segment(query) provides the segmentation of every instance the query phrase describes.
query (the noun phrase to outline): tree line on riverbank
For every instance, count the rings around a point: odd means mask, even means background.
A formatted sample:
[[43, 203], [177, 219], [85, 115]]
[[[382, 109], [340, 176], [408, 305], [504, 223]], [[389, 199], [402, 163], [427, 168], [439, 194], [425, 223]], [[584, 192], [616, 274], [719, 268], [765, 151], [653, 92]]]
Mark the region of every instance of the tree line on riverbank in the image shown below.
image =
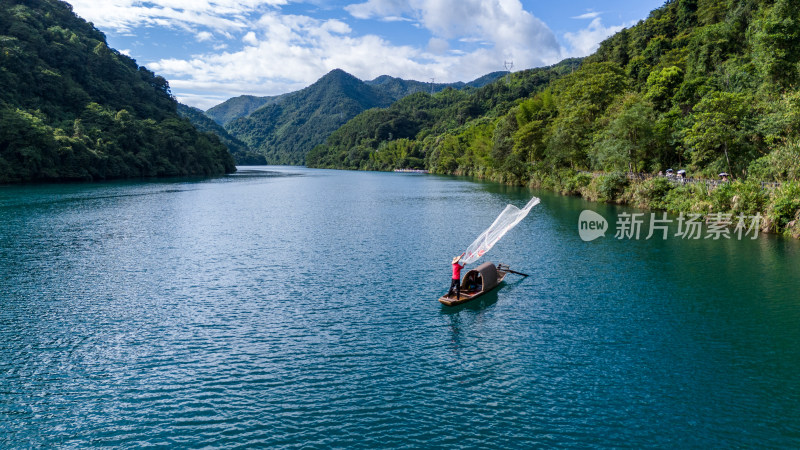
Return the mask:
[[[546, 187], [591, 198], [675, 210], [718, 208], [722, 210], [759, 209], [773, 219], [767, 224], [774, 230], [800, 234], [797, 217], [800, 201], [797, 184], [800, 173], [800, 78], [800, 10], [790, 0], [674, 0], [653, 11], [647, 19], [610, 37], [575, 70], [563, 70], [562, 66], [516, 73], [483, 89], [467, 93], [443, 92], [432, 97], [420, 93], [381, 110], [370, 110], [354, 118], [308, 155], [308, 166], [374, 170], [387, 170], [406, 167], [427, 169], [436, 173], [467, 175], [508, 183]], [[655, 172], [685, 167], [693, 176], [716, 178], [721, 171], [730, 174], [736, 181], [703, 193], [698, 186], [676, 187], [660, 180], [628, 181], [620, 172]], [[514, 87], [546, 72], [550, 78], [527, 92]], [[763, 190], [758, 181], [787, 181], [780, 188]], [[591, 178], [579, 173], [584, 170], [601, 171], [607, 175]]]
[[165, 79], [136, 64], [134, 60], [107, 46], [105, 35], [74, 14], [69, 4], [53, 0], [0, 0], [0, 152], [0, 182], [40, 180], [85, 180], [147, 176], [204, 175], [235, 171], [233, 158], [215, 134], [200, 132], [177, 113], [177, 105]]

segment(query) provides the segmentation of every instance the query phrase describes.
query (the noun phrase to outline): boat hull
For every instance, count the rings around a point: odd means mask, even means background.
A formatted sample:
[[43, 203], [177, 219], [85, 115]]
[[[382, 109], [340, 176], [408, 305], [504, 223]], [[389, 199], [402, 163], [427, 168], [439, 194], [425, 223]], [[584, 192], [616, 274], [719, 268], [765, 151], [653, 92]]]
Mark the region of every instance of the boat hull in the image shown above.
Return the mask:
[[[495, 267], [496, 273], [496, 282], [493, 282], [491, 286], [487, 288], [483, 288], [476, 290], [467, 290], [463, 289], [464, 282], [462, 280], [462, 288], [460, 296], [458, 298], [453, 294], [447, 295], [447, 294], [439, 298], [439, 302], [446, 306], [456, 306], [474, 300], [498, 287], [504, 278], [509, 272]], [[465, 280], [469, 274], [464, 276]]]

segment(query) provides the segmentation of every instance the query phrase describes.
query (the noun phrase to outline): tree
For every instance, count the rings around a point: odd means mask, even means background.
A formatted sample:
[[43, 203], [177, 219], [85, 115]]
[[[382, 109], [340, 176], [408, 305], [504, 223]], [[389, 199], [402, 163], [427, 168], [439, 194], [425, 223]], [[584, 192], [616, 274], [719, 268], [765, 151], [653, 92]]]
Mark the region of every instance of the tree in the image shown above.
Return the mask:
[[592, 159], [598, 169], [614, 171], [626, 171], [637, 172], [648, 169], [648, 165], [655, 157], [654, 150], [656, 146], [654, 130], [655, 113], [651, 105], [635, 94], [629, 94], [610, 107], [606, 119], [608, 123], [595, 135], [592, 151]]
[[683, 72], [678, 66], [670, 66], [657, 71], [651, 72], [647, 79], [646, 88], [646, 98], [653, 102], [656, 109], [664, 111], [670, 108], [670, 101], [676, 90], [680, 86], [683, 79]]
[[784, 87], [790, 86], [798, 81], [798, 71], [797, 64], [800, 59], [800, 9], [795, 1], [779, 0], [760, 18], [753, 21], [751, 38], [754, 48], [753, 57], [767, 79]]
[[723, 171], [741, 174], [753, 156], [753, 146], [750, 141], [753, 131], [749, 105], [752, 101], [746, 94], [715, 91], [708, 94], [696, 105], [691, 115], [692, 127], [685, 131], [684, 144], [689, 150], [693, 166], [698, 170], [706, 168], [711, 171]]

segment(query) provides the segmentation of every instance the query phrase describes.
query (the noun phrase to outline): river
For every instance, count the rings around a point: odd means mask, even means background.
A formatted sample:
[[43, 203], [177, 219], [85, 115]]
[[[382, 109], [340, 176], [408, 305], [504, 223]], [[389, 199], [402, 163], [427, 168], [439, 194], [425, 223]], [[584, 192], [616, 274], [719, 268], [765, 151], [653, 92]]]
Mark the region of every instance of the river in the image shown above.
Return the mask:
[[[800, 243], [774, 235], [689, 239], [676, 237], [677, 219], [671, 216], [668, 236], [645, 237], [651, 213], [461, 178], [428, 175], [334, 171], [284, 167], [250, 167], [228, 177], [0, 187], [0, 446], [359, 447], [765, 447], [798, 448], [800, 441]], [[510, 275], [495, 292], [458, 308], [443, 307], [436, 299], [449, 287], [450, 259], [465, 249], [508, 203], [522, 206], [534, 194], [543, 201], [483, 259], [507, 264], [530, 277]], [[578, 218], [588, 208], [607, 220], [611, 229], [626, 214], [644, 213], [645, 227], [639, 239], [609, 232], [587, 243], [579, 237]]]

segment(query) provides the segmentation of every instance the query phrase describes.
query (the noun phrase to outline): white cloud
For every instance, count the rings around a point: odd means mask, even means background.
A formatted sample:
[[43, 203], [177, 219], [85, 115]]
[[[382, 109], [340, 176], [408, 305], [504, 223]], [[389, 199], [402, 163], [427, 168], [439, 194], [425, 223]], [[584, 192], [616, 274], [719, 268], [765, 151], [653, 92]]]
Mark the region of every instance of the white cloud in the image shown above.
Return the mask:
[[368, 19], [378, 17], [396, 17], [403, 14], [412, 12], [413, 10], [406, 0], [368, 0], [367, 2], [359, 4], [354, 4], [344, 7], [353, 17], [361, 19]]
[[248, 24], [245, 15], [265, 8], [286, 4], [289, 0], [152, 0], [145, 2], [138, 0], [105, 0], [101, 2], [94, 0], [69, 0], [76, 14], [92, 22], [100, 28], [109, 28], [121, 32], [128, 32], [139, 26], [153, 26], [176, 27], [190, 30], [197, 25], [219, 31], [244, 30]]
[[581, 57], [593, 53], [598, 47], [600, 43], [608, 37], [625, 28], [625, 25], [613, 26], [605, 27], [602, 23], [601, 18], [597, 17], [585, 28], [574, 33], [568, 32], [564, 34], [564, 38], [570, 45], [569, 55]]
[[448, 39], [457, 39], [462, 42], [483, 42], [489, 47], [470, 53], [474, 56], [485, 56], [486, 60], [477, 62], [483, 67], [487, 67], [491, 59], [494, 68], [503, 59], [514, 59], [519, 67], [535, 67], [554, 63], [562, 58], [561, 49], [552, 31], [540, 20], [524, 9], [519, 0], [496, 0], [491, 2], [480, 0], [369, 0], [363, 3], [354, 4], [344, 8], [353, 16], [360, 19], [386, 19], [400, 16], [417, 21], [424, 28], [431, 32], [435, 38]]
[[213, 34], [210, 32], [206, 31], [202, 31], [202, 32], [197, 33], [195, 37], [200, 42], [209, 41], [213, 39]]
[[[456, 20], [465, 20], [468, 15], [462, 9], [452, 23], [446, 23], [440, 11], [438, 19], [430, 15], [426, 20], [440, 33], [429, 40], [427, 49], [395, 44], [375, 35], [355, 35], [348, 23], [335, 19], [319, 19], [307, 16], [281, 14], [277, 11], [268, 11], [252, 23], [241, 41], [246, 44], [238, 50], [196, 55], [190, 58], [170, 58], [147, 64], [149, 68], [167, 77], [174, 92], [181, 98], [181, 92], [226, 92], [231, 96], [244, 94], [273, 95], [305, 87], [332, 69], [340, 68], [362, 79], [370, 79], [386, 74], [410, 79], [427, 80], [434, 77], [439, 81], [468, 81], [489, 72], [500, 70], [504, 60], [513, 59], [518, 68], [534, 67], [556, 62], [560, 56], [560, 49], [549, 29], [537, 19], [522, 10], [517, 0], [502, 0], [498, 5], [488, 6], [486, 12], [492, 17], [480, 19], [481, 14], [473, 14], [472, 25], [457, 24]], [[469, 41], [482, 44], [471, 50], [451, 49], [445, 35], [457, 37], [470, 28], [480, 28], [476, 36], [466, 36]], [[199, 105], [197, 98], [186, 98]], [[515, 15], [522, 19], [510, 20]], [[510, 23], [500, 23], [509, 18]]]
[[[617, 27], [605, 28], [597, 18], [584, 30], [563, 37], [572, 47], [569, 52], [562, 49], [552, 31], [539, 19], [524, 9], [519, 0], [370, 0], [344, 7], [350, 15], [337, 19], [325, 19], [282, 13], [280, 7], [293, 0], [105, 0], [70, 0], [76, 12], [99, 27], [120, 33], [139, 34], [142, 27], [162, 27], [187, 31], [206, 46], [201, 54], [175, 56], [147, 63], [148, 67], [167, 78], [177, 97], [193, 105], [207, 108], [211, 102], [241, 94], [274, 95], [305, 87], [332, 69], [340, 68], [362, 79], [370, 79], [385, 74], [416, 80], [467, 81], [492, 71], [502, 70], [504, 61], [513, 60], [515, 68], [522, 69], [555, 63], [568, 54], [584, 54]], [[404, 21], [421, 30], [428, 43], [420, 46], [398, 45], [376, 35], [355, 33], [349, 22], [356, 20]]]
[[253, 46], [258, 45], [258, 40], [254, 32], [250, 31], [251, 32], [246, 33], [242, 40], [244, 43]]
[[600, 16], [603, 13], [594, 11], [590, 11], [584, 14], [572, 17], [570, 18], [575, 19], [593, 19]]
[[443, 54], [447, 52], [450, 47], [448, 41], [444, 39], [438, 38], [431, 38], [428, 43], [428, 47], [429, 51], [435, 54]]

